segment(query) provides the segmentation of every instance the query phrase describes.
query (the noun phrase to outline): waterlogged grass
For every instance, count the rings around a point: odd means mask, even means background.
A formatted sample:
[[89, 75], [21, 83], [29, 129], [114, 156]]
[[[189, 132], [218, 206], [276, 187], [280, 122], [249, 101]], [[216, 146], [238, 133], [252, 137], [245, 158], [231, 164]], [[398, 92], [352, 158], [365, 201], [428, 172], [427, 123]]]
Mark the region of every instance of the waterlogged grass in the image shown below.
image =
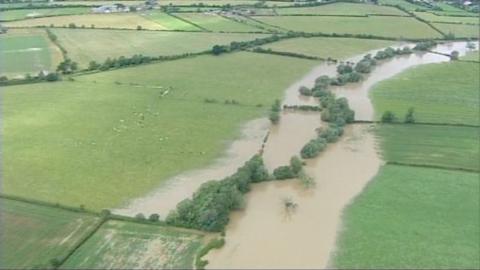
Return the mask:
[[[187, 170], [205, 166], [221, 155], [227, 142], [235, 138], [241, 125], [246, 121], [266, 114], [267, 106], [257, 108], [257, 104], [270, 105], [274, 99], [282, 96], [284, 89], [314, 66], [316, 62], [306, 60], [251, 53], [238, 53], [217, 57], [205, 56], [77, 77], [74, 82], [45, 83], [1, 88], [3, 99], [2, 161], [4, 166], [3, 177], [3, 192], [76, 206], [83, 204], [88, 208], [98, 209], [117, 207], [129, 200], [143, 195], [169, 177]], [[223, 104], [226, 99], [239, 101], [240, 105]], [[218, 99], [218, 104], [204, 103], [205, 98]]]
[[258, 32], [262, 31], [262, 30], [253, 26], [237, 22], [213, 13], [179, 13], [175, 15], [180, 17], [201, 27], [211, 31], [218, 32]]
[[17, 269], [46, 268], [50, 267], [50, 260], [54, 258], [58, 258], [65, 255], [85, 233], [92, 229], [97, 221], [96, 217], [73, 212], [0, 198], [0, 268], [5, 269]]
[[478, 173], [473, 173], [445, 170], [388, 165], [383, 167], [377, 176], [344, 212], [343, 231], [337, 244], [338, 250], [333, 261], [334, 267], [351, 269], [356, 268], [371, 269], [375, 268], [388, 269], [418, 269], [422, 268], [435, 269], [476, 269], [480, 267], [480, 241], [479, 190]]
[[204, 235], [197, 233], [179, 230], [167, 227], [158, 226], [116, 221], [108, 221], [83, 245], [62, 265], [61, 269], [74, 269], [78, 268], [87, 269], [96, 269], [100, 268], [109, 269], [189, 269], [194, 268], [194, 260], [196, 255], [204, 244]]
[[407, 16], [408, 14], [396, 8], [384, 6], [372, 5], [367, 4], [347, 3], [335, 3], [333, 4], [323, 5], [315, 7], [283, 8], [277, 10], [278, 14], [284, 15], [297, 14], [320, 15], [367, 15], [371, 14], [392, 15], [403, 15]]
[[433, 23], [433, 25], [439, 29], [441, 31], [446, 34], [451, 33], [455, 35], [455, 37], [472, 38], [478, 38], [480, 34], [480, 26], [478, 25], [453, 24], [445, 23]]
[[69, 57], [78, 62], [80, 66], [87, 67], [90, 61], [102, 62], [108, 58], [114, 58], [122, 56], [128, 57], [137, 54], [141, 54], [150, 56], [169, 55], [177, 55], [185, 53], [194, 53], [209, 50], [216, 44], [228, 44], [233, 41], [241, 41], [252, 40], [265, 36], [257, 34], [243, 34], [193, 33], [172, 32], [130, 31], [100, 30], [84, 29], [54, 29], [53, 31], [57, 36], [59, 41], [62, 45], [69, 53]]
[[479, 142], [479, 128], [469, 127], [435, 126], [427, 125], [379, 125], [376, 131], [383, 150], [383, 160], [411, 164], [439, 166], [448, 168], [457, 169], [479, 170], [480, 163]]
[[470, 124], [477, 125], [480, 123], [479, 118], [479, 97], [480, 80], [478, 76], [480, 69], [479, 65], [474, 63], [456, 62], [425, 65], [408, 70], [398, 75], [391, 79], [381, 82], [373, 88], [371, 95], [375, 110], [377, 120], [387, 110], [393, 111], [398, 117], [403, 117], [410, 107], [414, 107], [417, 122], [452, 123]]
[[371, 50], [390, 46], [395, 43], [391, 41], [364, 39], [342, 38], [330, 38], [314, 37], [312, 38], [301, 38], [289, 39], [265, 45], [264, 48], [276, 51], [288, 52], [304, 54], [306, 55], [326, 58], [330, 57], [336, 59], [344, 59]]
[[8, 34], [0, 35], [0, 60], [1, 58], [0, 71], [1, 75], [11, 76], [24, 75], [28, 73], [35, 75], [40, 71], [45, 70], [52, 70], [56, 64], [60, 61], [61, 55], [59, 51], [48, 40], [44, 32], [40, 30], [25, 31], [19, 30], [21, 31], [10, 31]]
[[439, 33], [435, 31], [427, 25], [411, 17], [400, 17], [374, 16], [366, 18], [360, 17], [340, 17], [306, 16], [257, 16], [256, 19], [265, 23], [281, 27], [288, 30], [296, 31], [311, 32], [316, 33], [318, 32], [331, 34], [335, 33], [340, 34], [360, 34], [373, 35], [385, 37], [406, 38], [436, 38], [441, 37]]
[[477, 24], [477, 26], [480, 22], [480, 18], [478, 17], [467, 17], [447, 16], [440, 16], [427, 12], [415, 12], [416, 16], [417, 16], [427, 21], [432, 22], [436, 22], [457, 23], [462, 23]]
[[135, 13], [117, 13], [115, 14], [97, 14], [77, 15], [65, 16], [49, 17], [30, 19], [5, 23], [4, 25], [8, 27], [27, 27], [44, 26], [67, 27], [72, 23], [79, 27], [91, 28], [93, 26], [97, 28], [129, 29], [135, 29], [139, 26], [144, 29], [157, 30], [167, 29], [169, 28], [151, 20], [145, 18]]
[[51, 16], [62, 15], [68, 15], [89, 13], [91, 8], [79, 7], [77, 8], [55, 8], [47, 9], [49, 8], [41, 9], [26, 9], [8, 10], [0, 12], [0, 20], [3, 21], [19, 20], [28, 18], [39, 17]]

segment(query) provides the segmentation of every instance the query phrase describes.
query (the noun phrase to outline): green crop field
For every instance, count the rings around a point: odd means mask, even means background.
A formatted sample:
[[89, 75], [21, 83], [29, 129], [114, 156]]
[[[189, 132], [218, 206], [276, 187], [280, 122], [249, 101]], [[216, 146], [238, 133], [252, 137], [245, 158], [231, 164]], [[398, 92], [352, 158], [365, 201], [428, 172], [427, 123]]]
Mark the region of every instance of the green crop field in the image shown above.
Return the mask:
[[142, 16], [152, 21], [161, 25], [167, 29], [172, 30], [181, 30], [198, 31], [202, 30], [197, 27], [191, 24], [174, 17], [167, 14], [167, 13], [155, 11], [155, 12], [142, 13]]
[[358, 17], [333, 17], [311, 16], [257, 16], [255, 18], [263, 22], [290, 30], [296, 31], [313, 32], [345, 34], [367, 34], [379, 36], [390, 37], [417, 38], [434, 38], [441, 37], [439, 33], [435, 31], [427, 25], [413, 18], [407, 17], [399, 17], [375, 16], [366, 18]]
[[288, 39], [266, 45], [262, 48], [278, 51], [296, 53], [325, 58], [330, 57], [336, 59], [342, 59], [346, 58], [375, 49], [387, 47], [395, 43], [391, 41], [389, 41], [366, 39], [340, 38], [311, 37], [313, 38], [302, 38]]
[[[236, 53], [219, 57], [205, 56], [77, 77], [74, 82], [47, 83], [7, 87], [2, 87], [3, 103], [3, 192], [76, 206], [83, 204], [88, 208], [99, 209], [118, 206], [130, 199], [137, 197], [160, 185], [167, 178], [186, 170], [205, 166], [222, 153], [227, 142], [235, 137], [241, 124], [250, 119], [265, 115], [267, 109], [256, 104], [270, 105], [290, 83], [304, 74], [317, 63], [312, 61], [252, 53]], [[205, 98], [216, 98], [220, 104], [204, 103]], [[223, 104], [225, 99], [239, 101], [240, 105]]]
[[479, 173], [472, 173], [446, 170], [388, 165], [383, 167], [377, 176], [346, 210], [344, 217], [343, 231], [337, 244], [338, 250], [332, 263], [339, 268], [349, 268], [418, 269], [425, 268], [446, 269], [450, 268], [461, 269], [476, 269], [480, 267], [480, 241], [479, 190]]
[[90, 8], [81, 7], [77, 8], [55, 8], [47, 9], [49, 8], [43, 9], [22, 9], [2, 11], [0, 13], [0, 21], [6, 21], [17, 20], [36, 17], [54, 16], [59, 15], [69, 15], [86, 13], [90, 13]]
[[401, 6], [403, 8], [410, 11], [414, 11], [418, 9], [429, 9], [425, 7], [425, 6], [413, 4], [407, 1], [403, 0], [379, 0], [379, 2], [380, 4], [395, 5]]
[[480, 170], [479, 133], [479, 128], [469, 127], [435, 126], [427, 125], [380, 125], [377, 129], [377, 134], [383, 150], [383, 160], [411, 164], [430, 165], [456, 169]]
[[415, 12], [416, 16], [417, 16], [427, 21], [431, 22], [435, 22], [456, 23], [463, 23], [476, 24], [480, 24], [480, 18], [478, 17], [466, 17], [446, 16], [440, 16], [427, 12]]
[[204, 243], [204, 234], [184, 231], [167, 227], [158, 226], [116, 221], [108, 221], [79, 249], [72, 255], [60, 269], [98, 269], [100, 268], [107, 269], [189, 269], [194, 268], [194, 260], [196, 255]]
[[314, 7], [288, 8], [282, 8], [277, 10], [278, 13], [282, 15], [297, 14], [304, 14], [327, 15], [367, 15], [371, 14], [392, 15], [400, 15], [409, 16], [406, 13], [396, 8], [384, 6], [372, 5], [367, 4], [345, 3], [336, 3]]
[[480, 80], [478, 76], [480, 69], [479, 65], [474, 63], [454, 62], [448, 63], [425, 65], [408, 70], [391, 79], [381, 82], [372, 89], [371, 94], [372, 100], [375, 108], [377, 120], [387, 110], [393, 111], [398, 117], [402, 117], [410, 107], [414, 107], [416, 117], [418, 122], [453, 123], [473, 124], [477, 125], [480, 123], [478, 111], [479, 105], [479, 94]]
[[465, 56], [461, 57], [462, 61], [463, 60], [475, 61], [480, 62], [480, 52], [477, 48], [477, 50], [468, 52]]
[[175, 15], [184, 19], [200, 26], [208, 30], [216, 32], [260, 32], [263, 30], [258, 28], [231, 20], [216, 14], [210, 13], [179, 13]]
[[123, 14], [97, 14], [77, 15], [65, 16], [47, 17], [8, 22], [3, 25], [10, 27], [23, 27], [46, 26], [67, 27], [72, 23], [76, 25], [76, 27], [82, 27], [91, 28], [91, 26], [98, 28], [136, 29], [140, 25], [143, 29], [156, 30], [168, 29], [168, 27], [164, 26], [157, 22], [145, 18], [137, 14], [129, 13]]
[[453, 24], [445, 23], [434, 23], [432, 24], [446, 34], [451, 33], [455, 35], [455, 37], [457, 37], [478, 38], [480, 34], [480, 26], [478, 25]]
[[[79, 63], [83, 67], [87, 67], [90, 61], [102, 62], [108, 58], [124, 56], [128, 57], [137, 54], [141, 54], [150, 56], [169, 55], [175, 55], [205, 51], [211, 49], [213, 45], [220, 44], [228, 44], [233, 41], [242, 41], [251, 40], [266, 36], [258, 34], [245, 34], [237, 33], [227, 34], [207, 33], [201, 32], [197, 33], [137, 31], [133, 30], [129, 31], [78, 29], [55, 29], [51, 30], [57, 35], [59, 41], [68, 52], [70, 58]], [[96, 38], [90, 38], [93, 34]]]
[[5, 75], [9, 77], [12, 77], [29, 73], [33, 75], [43, 70], [53, 70], [57, 64], [61, 61], [61, 53], [54, 45], [50, 43], [44, 32], [40, 30], [36, 31], [29, 31], [20, 30], [16, 31], [10, 31], [8, 34], [0, 35], [0, 57], [1, 61], [0, 68], [0, 75]]
[[46, 268], [50, 266], [50, 259], [59, 258], [66, 255], [69, 249], [73, 247], [77, 241], [93, 228], [97, 221], [97, 217], [68, 211], [0, 198], [0, 230], [0, 269], [17, 269]]

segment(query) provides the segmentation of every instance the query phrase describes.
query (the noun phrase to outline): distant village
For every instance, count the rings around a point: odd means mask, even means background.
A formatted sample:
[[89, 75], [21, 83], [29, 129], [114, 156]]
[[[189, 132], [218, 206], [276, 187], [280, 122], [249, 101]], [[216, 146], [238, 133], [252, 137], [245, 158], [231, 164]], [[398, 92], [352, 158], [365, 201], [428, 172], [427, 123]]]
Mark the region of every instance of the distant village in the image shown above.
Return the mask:
[[95, 13], [109, 13], [130, 12], [134, 12], [138, 11], [147, 10], [158, 9], [159, 5], [157, 0], [146, 0], [144, 3], [131, 5], [127, 6], [127, 5], [121, 3], [117, 3], [104, 5], [98, 7], [92, 8], [92, 12]]

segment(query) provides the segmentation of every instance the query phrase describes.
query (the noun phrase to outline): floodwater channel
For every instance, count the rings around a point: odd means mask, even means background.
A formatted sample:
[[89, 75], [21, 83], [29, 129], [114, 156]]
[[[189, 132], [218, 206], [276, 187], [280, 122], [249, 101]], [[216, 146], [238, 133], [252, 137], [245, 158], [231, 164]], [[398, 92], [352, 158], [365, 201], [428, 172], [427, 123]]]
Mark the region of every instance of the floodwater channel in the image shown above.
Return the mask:
[[[325, 268], [329, 266], [329, 260], [334, 249], [337, 233], [341, 227], [341, 217], [343, 209], [355, 198], [375, 175], [383, 162], [377, 152], [375, 138], [371, 131], [372, 125], [356, 124], [346, 127], [344, 136], [337, 142], [332, 144], [316, 158], [307, 161], [305, 167], [306, 173], [315, 179], [316, 184], [313, 188], [305, 189], [298, 180], [274, 181], [254, 184], [251, 191], [246, 195], [246, 209], [232, 213], [230, 222], [226, 229], [225, 246], [218, 250], [211, 251], [206, 257], [209, 262], [208, 268], [214, 269], [237, 268]], [[144, 197], [136, 199], [114, 212], [128, 215], [157, 213], [164, 217], [182, 200], [190, 196], [204, 182], [214, 179], [221, 179], [233, 173], [251, 157], [261, 149], [265, 135], [269, 134], [263, 153], [263, 158], [267, 168], [271, 171], [278, 166], [287, 165], [292, 155], [298, 155], [304, 144], [315, 137], [317, 128], [321, 127], [320, 112], [304, 112], [287, 110], [282, 112], [280, 122], [272, 127], [267, 119], [258, 119], [248, 122], [243, 129], [242, 136], [228, 147], [227, 153], [212, 165], [205, 168], [183, 173], [168, 180], [158, 189]], [[422, 52], [378, 62], [377, 67], [360, 82], [332, 88], [338, 97], [346, 97], [358, 120], [372, 120], [374, 116], [373, 106], [369, 99], [369, 91], [376, 83], [389, 78], [409, 68], [424, 64], [450, 61], [449, 57], [439, 54]], [[283, 104], [292, 105], [318, 105], [317, 99], [300, 96], [297, 89], [301, 86], [312, 87], [316, 78], [322, 75], [335, 76], [336, 65], [323, 63], [312, 69], [309, 73], [286, 89]], [[467, 52], [466, 41], [437, 45], [433, 50], [440, 53], [449, 53], [455, 49], [462, 56]], [[298, 204], [294, 211], [286, 211], [282, 201], [288, 199]], [[375, 50], [344, 60], [357, 63], [366, 53], [375, 54]]]

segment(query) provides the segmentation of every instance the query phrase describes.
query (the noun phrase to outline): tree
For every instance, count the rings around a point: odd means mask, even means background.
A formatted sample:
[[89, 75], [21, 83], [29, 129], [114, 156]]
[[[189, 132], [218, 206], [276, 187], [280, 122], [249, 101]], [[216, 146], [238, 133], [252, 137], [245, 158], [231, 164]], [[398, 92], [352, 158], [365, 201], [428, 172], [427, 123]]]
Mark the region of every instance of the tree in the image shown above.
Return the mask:
[[299, 89], [299, 93], [302, 95], [307, 96], [312, 96], [312, 90], [304, 86], [301, 86]]
[[99, 68], [100, 66], [100, 64], [99, 64], [94, 61], [90, 61], [89, 64], [88, 70], [95, 70]]
[[154, 213], [155, 214], [151, 214], [148, 219], [150, 221], [155, 222], [159, 221], [160, 216], [159, 215]]
[[142, 31], [142, 26], [140, 25], [138, 25], [136, 29], [140, 31], [141, 29]]
[[293, 156], [290, 160], [290, 166], [294, 174], [296, 175], [302, 170], [303, 164], [302, 160], [297, 156]]
[[316, 157], [319, 153], [325, 149], [327, 143], [325, 139], [321, 138], [317, 138], [310, 141], [301, 149], [301, 157], [305, 159]]
[[135, 218], [139, 220], [145, 220], [146, 219], [144, 215], [145, 214], [139, 213], [135, 215]]
[[278, 123], [280, 119], [280, 115], [279, 112], [273, 111], [271, 111], [269, 115], [269, 119], [273, 124], [277, 124]]
[[73, 23], [71, 23], [67, 26], [70, 28], [76, 28], [76, 25]]
[[381, 118], [381, 122], [384, 123], [392, 123], [396, 121], [396, 117], [392, 111], [385, 111], [382, 116]]
[[275, 179], [280, 180], [293, 178], [296, 176], [291, 167], [289, 166], [281, 166], [275, 169], [274, 168], [273, 174], [275, 178]]
[[340, 74], [344, 74], [352, 72], [353, 70], [352, 66], [351, 66], [347, 64], [341, 64], [337, 66], [337, 72]]
[[451, 52], [450, 56], [451, 60], [458, 60], [459, 58], [459, 52], [455, 50]]
[[219, 55], [223, 53], [227, 52], [227, 50], [226, 46], [216, 45], [214, 45], [212, 49], [213, 56], [214, 55]]
[[404, 123], [409, 123], [407, 124], [415, 123], [414, 109], [413, 107], [410, 107], [407, 112], [405, 116]]

